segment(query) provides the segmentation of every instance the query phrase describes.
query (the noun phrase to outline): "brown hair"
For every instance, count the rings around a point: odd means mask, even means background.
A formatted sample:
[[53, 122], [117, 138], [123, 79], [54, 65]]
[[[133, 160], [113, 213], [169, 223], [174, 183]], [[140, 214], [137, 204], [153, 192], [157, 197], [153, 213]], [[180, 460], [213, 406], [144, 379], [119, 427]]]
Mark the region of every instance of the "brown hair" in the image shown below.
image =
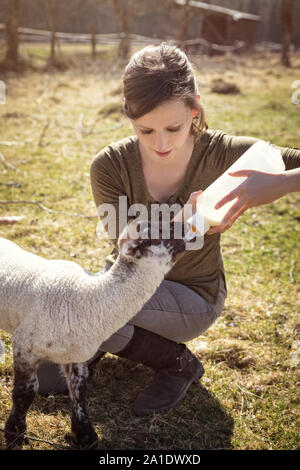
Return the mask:
[[131, 119], [135, 120], [151, 111], [158, 105], [167, 100], [174, 98], [181, 99], [192, 109], [198, 109], [198, 115], [193, 120], [191, 131], [193, 135], [198, 136], [208, 128], [205, 119], [205, 113], [197, 97], [198, 92], [192, 66], [185, 53], [177, 47], [162, 42], [159, 46], [150, 45], [135, 53], [131, 58], [125, 69], [123, 77], [124, 95], [125, 102], [124, 109], [125, 114]]

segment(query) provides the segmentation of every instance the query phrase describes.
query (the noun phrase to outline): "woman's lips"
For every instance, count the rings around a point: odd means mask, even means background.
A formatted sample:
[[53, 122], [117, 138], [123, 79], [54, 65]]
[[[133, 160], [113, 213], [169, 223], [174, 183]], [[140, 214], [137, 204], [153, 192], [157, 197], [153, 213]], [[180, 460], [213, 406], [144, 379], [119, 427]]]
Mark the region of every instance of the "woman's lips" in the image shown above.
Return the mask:
[[166, 152], [159, 152], [155, 150], [155, 151], [157, 154], [158, 155], [164, 157], [164, 156], [168, 156], [171, 152], [173, 150], [170, 150]]

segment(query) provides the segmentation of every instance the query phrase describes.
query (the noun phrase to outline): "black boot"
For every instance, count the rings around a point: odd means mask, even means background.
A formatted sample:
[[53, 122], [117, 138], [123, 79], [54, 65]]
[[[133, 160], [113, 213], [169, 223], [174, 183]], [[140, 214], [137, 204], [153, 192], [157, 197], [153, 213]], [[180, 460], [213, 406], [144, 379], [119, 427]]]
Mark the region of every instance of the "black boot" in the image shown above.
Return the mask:
[[204, 370], [202, 363], [191, 353], [184, 344], [174, 342], [151, 332], [135, 326], [133, 336], [126, 347], [115, 355], [138, 362], [152, 368], [156, 371], [153, 382], [140, 393], [135, 402], [133, 409], [134, 414], [138, 416], [148, 415], [168, 409], [176, 405], [183, 399], [192, 383], [195, 383], [203, 376]]

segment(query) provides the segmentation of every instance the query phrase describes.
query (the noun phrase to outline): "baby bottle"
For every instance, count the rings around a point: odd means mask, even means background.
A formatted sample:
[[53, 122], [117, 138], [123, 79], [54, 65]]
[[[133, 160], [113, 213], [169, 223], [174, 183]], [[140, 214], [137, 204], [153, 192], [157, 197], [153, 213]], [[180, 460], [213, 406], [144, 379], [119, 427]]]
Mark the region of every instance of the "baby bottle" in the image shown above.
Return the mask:
[[192, 217], [187, 220], [188, 230], [187, 238], [194, 236], [203, 236], [209, 230], [210, 226], [214, 226], [219, 225], [227, 212], [235, 202], [236, 198], [223, 206], [219, 209], [215, 209], [214, 206], [220, 199], [233, 190], [244, 181], [248, 177], [234, 177], [229, 175], [229, 172], [245, 169], [252, 169], [274, 173], [278, 173], [285, 170], [285, 166], [281, 154], [280, 150], [275, 148], [264, 141], [257, 141], [232, 165], [215, 181], [202, 193], [198, 196], [196, 204], [196, 210]]

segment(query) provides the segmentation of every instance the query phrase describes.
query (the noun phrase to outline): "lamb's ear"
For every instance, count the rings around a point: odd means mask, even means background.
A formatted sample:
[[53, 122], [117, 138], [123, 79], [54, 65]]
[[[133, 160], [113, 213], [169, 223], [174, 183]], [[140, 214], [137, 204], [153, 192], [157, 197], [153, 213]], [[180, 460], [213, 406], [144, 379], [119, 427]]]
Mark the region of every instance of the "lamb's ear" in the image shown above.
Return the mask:
[[119, 239], [136, 240], [139, 238], [139, 233], [137, 229], [137, 225], [135, 221], [132, 221], [127, 224], [121, 233], [119, 237]]
[[120, 254], [124, 256], [130, 257], [135, 256], [135, 250], [134, 250], [138, 244], [138, 241], [139, 235], [136, 228], [136, 224], [135, 224], [131, 222], [126, 225], [119, 237], [118, 242], [118, 246]]
[[136, 247], [138, 246], [138, 242], [130, 239], [120, 238], [119, 237], [118, 245], [120, 254], [126, 257], [136, 257]]

